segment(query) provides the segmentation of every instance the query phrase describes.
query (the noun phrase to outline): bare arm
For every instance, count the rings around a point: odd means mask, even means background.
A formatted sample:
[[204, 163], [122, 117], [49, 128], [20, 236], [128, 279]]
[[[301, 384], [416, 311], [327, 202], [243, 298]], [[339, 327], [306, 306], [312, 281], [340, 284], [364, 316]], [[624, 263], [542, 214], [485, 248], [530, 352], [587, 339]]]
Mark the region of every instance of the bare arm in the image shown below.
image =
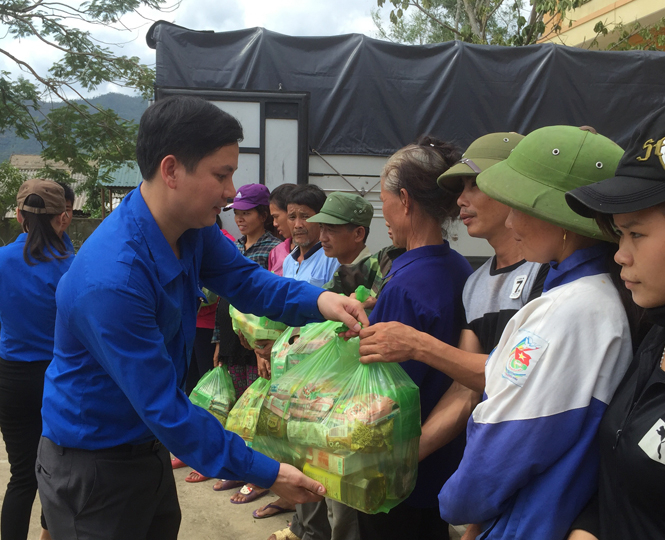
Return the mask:
[[[449, 443], [463, 431], [474, 408], [480, 401], [481, 393], [466, 387], [455, 381], [445, 393], [430, 414], [422, 427], [422, 433], [420, 441], [419, 460], [423, 459], [433, 452]], [[482, 353], [482, 347], [478, 338], [474, 332], [468, 329], [462, 331], [458, 350], [473, 354]]]
[[480, 400], [480, 394], [455, 381], [445, 393], [430, 414], [423, 425], [419, 449], [419, 461], [425, 458], [433, 452], [449, 443], [463, 431], [473, 410]]
[[[463, 330], [459, 346], [468, 346], [473, 352], [462, 350], [447, 344], [425, 333], [398, 322], [376, 323], [360, 331], [360, 361], [364, 363], [381, 362], [400, 362], [412, 359], [418, 360], [442, 372], [463, 385], [477, 392], [483, 392], [485, 384], [485, 376], [484, 371], [487, 355], [480, 352], [478, 338], [469, 330]], [[473, 335], [468, 337], [467, 332]]]

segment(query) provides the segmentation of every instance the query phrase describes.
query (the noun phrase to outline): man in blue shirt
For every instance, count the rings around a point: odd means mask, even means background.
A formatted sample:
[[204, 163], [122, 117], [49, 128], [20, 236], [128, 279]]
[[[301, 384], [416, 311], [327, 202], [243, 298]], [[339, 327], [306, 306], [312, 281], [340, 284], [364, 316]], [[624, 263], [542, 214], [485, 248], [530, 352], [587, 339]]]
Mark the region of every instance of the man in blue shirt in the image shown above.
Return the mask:
[[234, 118], [202, 99], [179, 96], [153, 104], [141, 118], [137, 144], [137, 160], [144, 180], [100, 226], [82, 247], [73, 265], [58, 287], [54, 358], [46, 374], [43, 409], [43, 433], [36, 467], [43, 509], [53, 539], [176, 539], [180, 521], [180, 511], [167, 449], [205, 475], [251, 481], [299, 502], [320, 500], [325, 488], [288, 465], [280, 464], [246, 447], [241, 438], [225, 430], [211, 414], [191, 404], [183, 391], [194, 339], [199, 283], [227, 299], [240, 310], [297, 325], [326, 318], [341, 321], [360, 330], [357, 322], [368, 323], [359, 303], [303, 283], [277, 277], [245, 258], [215, 227], [215, 217], [235, 192], [231, 178], [237, 167], [242, 128]]
[[292, 235], [292, 242], [296, 247], [285, 259], [283, 263], [283, 275], [318, 286], [322, 286], [329, 281], [340, 264], [335, 258], [327, 257], [319, 240], [320, 234], [320, 227], [318, 223], [309, 222], [308, 219], [319, 213], [326, 200], [326, 196], [322, 189], [314, 185], [299, 185], [289, 195], [287, 207], [288, 222]]

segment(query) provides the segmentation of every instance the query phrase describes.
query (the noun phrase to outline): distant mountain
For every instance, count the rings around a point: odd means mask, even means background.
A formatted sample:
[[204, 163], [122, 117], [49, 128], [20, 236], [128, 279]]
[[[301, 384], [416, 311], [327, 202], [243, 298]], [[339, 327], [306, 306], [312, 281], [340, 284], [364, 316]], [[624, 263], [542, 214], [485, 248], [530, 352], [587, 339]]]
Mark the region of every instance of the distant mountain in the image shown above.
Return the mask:
[[[115, 111], [120, 117], [138, 122], [142, 114], [148, 106], [148, 102], [140, 97], [133, 97], [115, 93], [109, 93], [89, 100], [92, 104], [111, 109]], [[4, 133], [0, 133], [0, 162], [8, 159], [13, 154], [39, 154], [41, 151], [41, 146], [34, 138], [24, 139], [16, 136], [13, 132], [8, 131]], [[53, 107], [61, 106], [59, 104], [43, 103], [42, 110], [45, 113]], [[82, 102], [78, 99], [77, 104]]]

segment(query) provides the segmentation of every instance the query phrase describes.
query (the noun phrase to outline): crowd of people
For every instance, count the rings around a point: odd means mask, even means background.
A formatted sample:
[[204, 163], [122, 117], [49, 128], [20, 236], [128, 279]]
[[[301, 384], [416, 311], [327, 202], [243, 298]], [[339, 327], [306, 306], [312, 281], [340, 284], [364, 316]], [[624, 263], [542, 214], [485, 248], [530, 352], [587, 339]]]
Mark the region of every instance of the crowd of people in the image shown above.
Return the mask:
[[[382, 213], [392, 244], [372, 254], [366, 245], [375, 209], [360, 194], [326, 193], [315, 185], [283, 184], [271, 192], [258, 182], [234, 188], [242, 129], [237, 120], [204, 100], [179, 95], [151, 105], [140, 120], [136, 157], [144, 180], [75, 253], [67, 233], [74, 196], [68, 186], [37, 178], [23, 183], [17, 197], [17, 216], [24, 232], [0, 253], [0, 425], [12, 473], [2, 505], [1, 539], [25, 540], [36, 490], [42, 501], [42, 538], [176, 539], [181, 518], [172, 468], [192, 466], [186, 482], [213, 480], [214, 491], [232, 492], [231, 503], [248, 504], [273, 491], [279, 499], [251, 510], [257, 520], [292, 513], [289, 527], [275, 532], [269, 540], [449, 539], [449, 524], [467, 526], [463, 539], [604, 540], [665, 538], [665, 314], [665, 282], [659, 273], [665, 262], [665, 107], [644, 118], [624, 150], [589, 126], [548, 126], [525, 135], [509, 132], [485, 134], [465, 149], [426, 135], [390, 156], [381, 174]], [[330, 319], [347, 325], [346, 339], [360, 337], [360, 363], [398, 362], [420, 391], [421, 431], [415, 489], [388, 513], [366, 514], [325, 496], [325, 488], [291, 465], [277, 462], [254, 450], [187, 398], [199, 379], [214, 366], [226, 366], [238, 399], [258, 377], [270, 380], [272, 340], [249, 341], [233, 330], [228, 306], [297, 327]], [[449, 231], [458, 218], [472, 237], [486, 239], [495, 254], [476, 270], [448, 242]], [[235, 240], [222, 226], [219, 214], [232, 213], [241, 236]], [[362, 284], [372, 295], [362, 303], [352, 294]]]

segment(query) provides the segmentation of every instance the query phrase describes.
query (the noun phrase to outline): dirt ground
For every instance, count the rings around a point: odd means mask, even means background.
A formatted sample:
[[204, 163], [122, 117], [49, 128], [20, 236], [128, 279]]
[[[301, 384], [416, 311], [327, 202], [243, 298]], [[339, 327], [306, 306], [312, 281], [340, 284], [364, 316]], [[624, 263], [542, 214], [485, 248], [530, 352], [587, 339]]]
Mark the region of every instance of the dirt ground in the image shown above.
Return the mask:
[[[253, 510], [276, 499], [274, 495], [270, 494], [250, 504], [240, 505], [231, 504], [229, 499], [233, 492], [216, 492], [212, 490], [213, 480], [195, 484], [186, 483], [185, 478], [191, 469], [183, 468], [174, 471], [182, 513], [182, 522], [179, 535], [179, 540], [266, 540], [274, 532], [287, 526], [287, 521], [292, 515], [288, 513], [262, 520], [256, 520], [252, 515]], [[9, 466], [4, 446], [0, 444], [0, 501], [4, 495], [5, 487], [9, 479]], [[33, 509], [28, 540], [38, 540], [40, 531], [40, 510], [39, 497], [37, 497]], [[451, 539], [460, 539], [460, 534], [451, 527]]]

